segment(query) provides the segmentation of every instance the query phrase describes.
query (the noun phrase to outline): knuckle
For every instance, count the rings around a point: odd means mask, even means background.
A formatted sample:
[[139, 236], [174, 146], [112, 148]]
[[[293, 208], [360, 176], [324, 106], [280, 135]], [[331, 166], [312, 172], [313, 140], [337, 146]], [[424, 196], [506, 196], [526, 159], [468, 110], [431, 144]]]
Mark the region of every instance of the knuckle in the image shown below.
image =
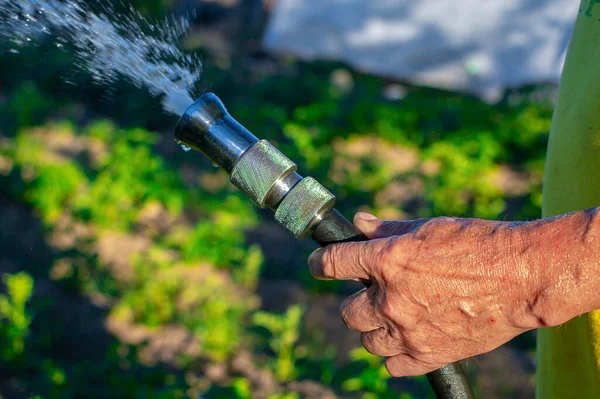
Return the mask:
[[437, 218], [431, 219], [432, 221], [436, 221], [441, 224], [450, 224], [454, 223], [458, 221], [458, 218], [454, 217], [444, 216], [442, 216]]
[[434, 218], [425, 223], [424, 227], [425, 227], [434, 231], [437, 233], [446, 233], [455, 231], [458, 228], [460, 228], [460, 224], [458, 223], [459, 219], [458, 218], [441, 216], [441, 217]]
[[394, 262], [394, 256], [397, 251], [397, 247], [399, 242], [399, 236], [395, 236], [386, 240], [386, 242], [377, 255], [377, 264], [381, 266], [383, 270], [386, 270], [390, 263]]
[[360, 269], [370, 276], [377, 275], [377, 271], [380, 265], [379, 259], [381, 252], [378, 247], [379, 246], [363, 243], [365, 244], [360, 245], [358, 250], [354, 251], [354, 264]]
[[406, 253], [406, 245], [407, 240], [406, 236], [395, 236], [387, 239], [383, 245], [377, 253], [373, 255], [374, 264], [379, 274], [381, 275], [384, 282], [388, 279], [391, 278], [398, 269], [397, 265], [402, 262], [402, 260]]
[[370, 353], [379, 356], [391, 356], [396, 355], [401, 352], [400, 349], [400, 345], [391, 337], [386, 329], [380, 328], [381, 329], [361, 334], [361, 342], [364, 348]]
[[358, 265], [365, 270], [369, 270], [370, 268], [370, 262], [372, 254], [370, 253], [373, 251], [366, 246], [362, 246], [363, 250], [359, 251], [358, 250], [355, 254], [356, 259], [355, 260], [356, 264]]
[[442, 237], [454, 234], [462, 228], [458, 218], [442, 216], [430, 219], [424, 222], [421, 227], [414, 232], [412, 236], [415, 240], [424, 241], [430, 238]]
[[362, 333], [361, 336], [361, 343], [364, 348], [370, 353], [375, 355], [379, 355], [376, 350], [376, 346], [373, 341], [373, 335], [370, 331], [369, 333]]
[[397, 377], [401, 377], [416, 376], [424, 374], [436, 368], [437, 367], [431, 367], [425, 364], [420, 360], [409, 355], [405, 355], [401, 357], [403, 358], [395, 357], [386, 358], [385, 366], [390, 375]]
[[403, 341], [407, 334], [413, 334], [412, 330], [419, 324], [419, 320], [399, 310], [400, 304], [389, 300], [383, 300], [379, 306], [378, 311], [380, 315], [387, 327], [389, 335], [395, 339]]
[[384, 363], [386, 369], [391, 376], [396, 377], [400, 377], [405, 376], [405, 375], [396, 358], [392, 357], [387, 357]]
[[380, 309], [379, 310], [380, 314], [384, 317], [384, 319], [395, 324], [399, 324], [397, 317], [397, 313], [395, 304], [387, 298], [384, 298], [380, 305]]
[[409, 331], [404, 333], [404, 342], [407, 349], [411, 352], [417, 354], [426, 354], [431, 352], [431, 349], [426, 341], [421, 335], [411, 331]]

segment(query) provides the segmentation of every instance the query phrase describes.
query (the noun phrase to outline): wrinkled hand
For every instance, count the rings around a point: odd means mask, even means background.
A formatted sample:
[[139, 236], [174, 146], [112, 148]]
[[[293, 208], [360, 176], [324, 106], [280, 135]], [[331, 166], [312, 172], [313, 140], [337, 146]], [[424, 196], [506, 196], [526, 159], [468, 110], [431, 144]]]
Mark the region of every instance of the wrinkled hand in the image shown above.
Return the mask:
[[536, 305], [539, 293], [538, 272], [528, 259], [531, 245], [524, 240], [521, 226], [513, 223], [468, 219], [440, 218], [409, 221], [382, 221], [368, 214], [358, 213], [353, 222], [371, 241], [337, 244], [315, 251], [308, 260], [311, 273], [317, 279], [369, 280], [373, 285], [358, 292], [344, 301], [341, 307], [342, 318], [348, 327], [361, 332], [362, 343], [369, 352], [386, 357], [387, 370], [394, 376], [421, 375], [439, 368], [446, 364], [494, 349], [522, 332], [545, 325]]

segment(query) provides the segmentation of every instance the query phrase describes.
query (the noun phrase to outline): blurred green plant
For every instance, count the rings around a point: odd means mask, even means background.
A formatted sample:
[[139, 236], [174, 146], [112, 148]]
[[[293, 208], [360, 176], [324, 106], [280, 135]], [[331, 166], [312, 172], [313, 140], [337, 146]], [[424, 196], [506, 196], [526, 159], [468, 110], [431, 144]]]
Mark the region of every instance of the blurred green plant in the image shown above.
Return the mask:
[[241, 264], [248, 255], [248, 249], [245, 245], [244, 231], [257, 223], [256, 215], [248, 201], [236, 195], [228, 195], [218, 203], [218, 207], [209, 206], [204, 210], [210, 213], [210, 218], [198, 221], [192, 231], [188, 233], [184, 241], [180, 247], [184, 260], [191, 262], [203, 259], [218, 267], [228, 267]]
[[60, 367], [51, 359], [46, 359], [42, 362], [41, 367], [47, 380], [49, 386], [52, 386], [54, 392], [50, 395], [55, 398], [67, 384], [67, 379], [65, 371]]
[[242, 377], [238, 377], [233, 379], [232, 383], [232, 387], [235, 395], [235, 398], [240, 399], [252, 399], [252, 393], [250, 385], [247, 379]]
[[215, 360], [223, 361], [238, 349], [246, 337], [247, 314], [255, 309], [258, 304], [256, 298], [231, 282], [227, 275], [212, 269], [208, 265], [198, 268], [191, 268], [184, 265], [173, 265], [162, 267], [146, 263], [137, 263], [135, 281], [127, 289], [118, 305], [113, 308], [113, 315], [122, 319], [128, 319], [155, 329], [170, 324], [182, 325], [194, 334], [201, 349], [201, 354]]
[[272, 395], [267, 399], [300, 399], [300, 395], [298, 393], [294, 392], [286, 392], [288, 393], [276, 394]]
[[42, 93], [34, 82], [30, 81], [26, 81], [14, 89], [11, 96], [3, 107], [1, 112], [13, 119], [16, 126], [20, 128], [32, 126], [43, 121], [45, 117], [56, 104], [47, 96]]
[[391, 378], [384, 366], [380, 357], [370, 354], [363, 347], [354, 349], [350, 353], [350, 361], [362, 364], [359, 372], [354, 376], [345, 380], [341, 386], [344, 391], [351, 392], [362, 392], [361, 399], [381, 399], [397, 397], [397, 393], [392, 392], [389, 388], [387, 381]]
[[7, 295], [0, 295], [0, 334], [1, 348], [0, 353], [3, 360], [11, 364], [19, 363], [22, 359], [25, 349], [25, 340], [29, 334], [29, 329], [32, 319], [32, 314], [26, 309], [26, 305], [33, 293], [34, 281], [30, 275], [24, 272], [14, 274], [3, 274], [3, 280], [7, 291]]
[[20, 168], [20, 175], [28, 185], [24, 193], [25, 198], [37, 209], [44, 223], [52, 223], [58, 218], [69, 200], [73, 198], [81, 187], [87, 183], [87, 178], [79, 166], [67, 158], [58, 156], [47, 151], [46, 143], [40, 139], [47, 134], [52, 134], [56, 143], [67, 140], [73, 136], [73, 125], [68, 122], [47, 125], [47, 127], [21, 131], [17, 136], [12, 151], [12, 155], [15, 165]]
[[[439, 169], [439, 174], [424, 179], [426, 186], [425, 197], [431, 200], [433, 215], [458, 215], [463, 216], [471, 214], [475, 217], [490, 219], [497, 218], [505, 208], [505, 203], [501, 189], [489, 181], [491, 172], [495, 167], [495, 161], [501, 150], [498, 143], [494, 141], [490, 134], [480, 134], [470, 139], [462, 138], [452, 141], [442, 141], [435, 143], [424, 152], [424, 159], [435, 162]], [[425, 209], [421, 216], [430, 216]]]
[[298, 376], [298, 371], [296, 367], [296, 362], [299, 349], [297, 345], [300, 335], [301, 320], [305, 310], [303, 306], [299, 305], [291, 305], [284, 314], [276, 314], [262, 311], [254, 312], [252, 319], [254, 324], [261, 327], [265, 328], [271, 335], [269, 339], [269, 346], [276, 356], [275, 360], [271, 365], [272, 369], [279, 381], [284, 382], [292, 380]]
[[126, 230], [132, 226], [140, 209], [149, 201], [157, 201], [163, 205], [176, 217], [181, 211], [184, 199], [183, 187], [176, 174], [165, 166], [163, 160], [153, 152], [151, 147], [156, 141], [155, 135], [142, 129], [133, 129], [127, 130], [117, 129], [111, 122], [101, 121], [92, 124], [82, 132], [83, 136], [98, 140], [105, 149], [98, 154], [94, 167], [94, 178], [88, 192], [78, 197], [75, 206], [76, 213], [85, 219], [90, 220], [102, 227], [118, 228]]
[[236, 282], [250, 291], [254, 291], [259, 279], [262, 266], [264, 262], [264, 256], [259, 246], [253, 245], [248, 248], [245, 258], [242, 262], [242, 266], [233, 270], [233, 277]]

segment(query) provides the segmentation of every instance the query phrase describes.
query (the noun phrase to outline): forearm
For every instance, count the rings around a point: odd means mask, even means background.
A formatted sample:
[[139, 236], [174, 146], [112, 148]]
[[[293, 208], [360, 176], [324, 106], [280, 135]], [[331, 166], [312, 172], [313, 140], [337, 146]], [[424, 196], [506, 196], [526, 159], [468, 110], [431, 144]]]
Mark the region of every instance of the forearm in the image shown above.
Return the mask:
[[530, 299], [527, 306], [532, 316], [537, 319], [539, 327], [559, 325], [581, 314], [600, 308], [600, 207], [555, 218], [536, 221], [522, 226], [523, 230], [524, 253], [538, 273], [539, 279], [535, 296]]

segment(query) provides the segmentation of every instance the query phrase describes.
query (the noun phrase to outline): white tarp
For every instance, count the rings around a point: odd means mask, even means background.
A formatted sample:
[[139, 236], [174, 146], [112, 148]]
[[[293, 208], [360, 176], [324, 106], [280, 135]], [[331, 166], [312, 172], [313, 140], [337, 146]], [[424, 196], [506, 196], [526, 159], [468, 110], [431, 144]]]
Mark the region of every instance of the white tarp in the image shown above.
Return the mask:
[[362, 71], [435, 87], [473, 93], [493, 101], [504, 88], [544, 82], [558, 83], [567, 46], [578, 9], [578, 2], [573, 0], [302, 0], [277, 0], [264, 40], [265, 47], [271, 51], [294, 54], [305, 59], [326, 59], [343, 61]]

